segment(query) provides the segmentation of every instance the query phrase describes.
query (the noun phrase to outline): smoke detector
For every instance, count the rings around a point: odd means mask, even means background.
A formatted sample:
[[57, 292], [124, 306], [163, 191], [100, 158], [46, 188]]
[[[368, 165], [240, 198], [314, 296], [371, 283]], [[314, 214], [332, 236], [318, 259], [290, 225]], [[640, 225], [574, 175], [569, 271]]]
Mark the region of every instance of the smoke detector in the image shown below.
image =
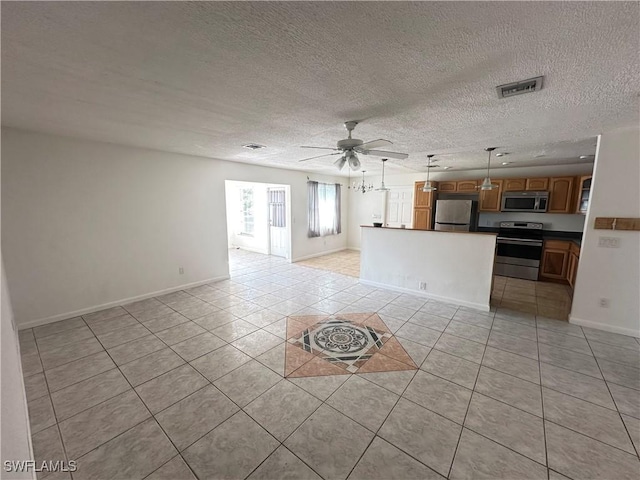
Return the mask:
[[541, 90], [543, 86], [543, 76], [533, 78], [498, 86], [496, 87], [499, 99], [527, 93], [532, 93]]
[[259, 144], [255, 143], [249, 143], [241, 146], [244, 148], [246, 148], [251, 150], [255, 150], [265, 148], [267, 147], [264, 145]]

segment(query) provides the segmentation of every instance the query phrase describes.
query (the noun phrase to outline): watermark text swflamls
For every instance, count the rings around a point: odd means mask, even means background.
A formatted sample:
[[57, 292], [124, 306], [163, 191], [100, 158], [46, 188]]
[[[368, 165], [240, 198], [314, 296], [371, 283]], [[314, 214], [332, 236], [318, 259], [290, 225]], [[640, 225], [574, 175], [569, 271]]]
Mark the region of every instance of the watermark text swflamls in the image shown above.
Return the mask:
[[77, 465], [75, 460], [64, 461], [60, 460], [54, 461], [47, 461], [37, 462], [33, 460], [6, 460], [4, 463], [4, 470], [7, 472], [34, 472], [38, 473], [43, 472], [75, 472], [77, 469]]

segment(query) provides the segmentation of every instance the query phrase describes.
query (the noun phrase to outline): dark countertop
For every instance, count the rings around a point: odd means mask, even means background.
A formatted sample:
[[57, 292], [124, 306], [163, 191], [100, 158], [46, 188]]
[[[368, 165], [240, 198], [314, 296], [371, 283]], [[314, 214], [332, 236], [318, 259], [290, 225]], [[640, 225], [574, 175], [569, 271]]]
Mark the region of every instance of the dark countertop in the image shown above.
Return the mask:
[[372, 225], [361, 225], [361, 228], [373, 228], [383, 230], [400, 230], [413, 231], [424, 232], [449, 233], [472, 234], [483, 234], [496, 235], [498, 232], [486, 231], [456, 231], [434, 230], [426, 230], [409, 228], [391, 227], [376, 227]]
[[[581, 247], [582, 232], [569, 232], [563, 231], [543, 230], [543, 240], [552, 240], [571, 241]], [[495, 227], [478, 227], [478, 232], [483, 232], [490, 233], [488, 232], [498, 233], [499, 228]]]

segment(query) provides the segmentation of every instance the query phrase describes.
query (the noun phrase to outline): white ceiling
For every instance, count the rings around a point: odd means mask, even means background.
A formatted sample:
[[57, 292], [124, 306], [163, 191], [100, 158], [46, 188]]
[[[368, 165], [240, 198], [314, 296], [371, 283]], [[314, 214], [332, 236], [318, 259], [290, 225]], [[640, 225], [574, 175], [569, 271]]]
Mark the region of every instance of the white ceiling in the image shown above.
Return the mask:
[[[342, 124], [345, 120], [360, 120], [354, 136], [366, 141], [383, 137], [394, 142], [391, 150], [410, 153], [409, 161], [395, 162], [424, 172], [427, 153], [446, 154], [433, 159], [460, 169], [483, 167], [486, 163], [485, 146], [496, 146], [512, 154], [504, 159], [520, 164], [577, 163], [579, 155], [595, 153], [595, 136], [605, 130], [639, 122], [640, 68], [638, 64], [639, 6], [637, 2], [409, 2], [368, 3], [350, 2], [187, 2], [2, 2], [2, 125], [221, 159], [333, 172], [332, 160], [300, 163], [296, 160], [315, 154], [299, 145], [332, 145], [347, 134]], [[495, 86], [544, 74], [545, 88], [537, 93], [498, 100]], [[251, 152], [240, 145], [251, 142], [267, 145], [265, 149]], [[379, 170], [379, 160], [363, 159], [366, 170]]]

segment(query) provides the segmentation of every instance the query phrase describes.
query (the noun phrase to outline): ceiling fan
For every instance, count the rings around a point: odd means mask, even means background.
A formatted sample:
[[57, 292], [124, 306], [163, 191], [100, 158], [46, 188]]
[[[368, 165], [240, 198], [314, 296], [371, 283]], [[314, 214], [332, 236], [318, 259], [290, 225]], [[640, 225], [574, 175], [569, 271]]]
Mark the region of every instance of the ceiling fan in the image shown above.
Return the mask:
[[352, 170], [359, 170], [361, 164], [357, 154], [378, 156], [382, 157], [398, 159], [407, 159], [409, 154], [377, 150], [377, 148], [393, 144], [390, 141], [381, 139], [365, 142], [359, 139], [352, 138], [352, 132], [358, 123], [357, 121], [347, 121], [344, 125], [348, 132], [348, 138], [341, 140], [337, 142], [337, 147], [324, 147], [304, 146], [301, 148], [306, 148], [330, 150], [335, 152], [298, 160], [302, 162], [327, 156], [341, 155], [333, 164], [341, 171], [347, 162], [349, 166]]

